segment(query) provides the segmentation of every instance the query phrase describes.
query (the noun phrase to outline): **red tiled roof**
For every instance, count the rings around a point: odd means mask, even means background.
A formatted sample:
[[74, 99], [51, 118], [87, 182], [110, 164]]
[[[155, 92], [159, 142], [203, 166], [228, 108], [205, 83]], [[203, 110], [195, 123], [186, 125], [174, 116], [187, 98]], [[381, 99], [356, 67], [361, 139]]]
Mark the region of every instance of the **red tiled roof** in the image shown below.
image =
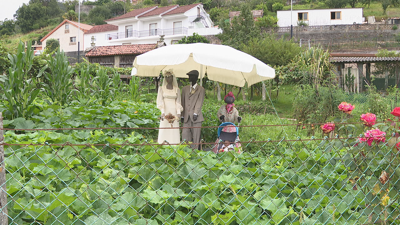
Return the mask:
[[43, 42], [46, 39], [57, 30], [63, 25], [68, 22], [69, 23], [72, 25], [76, 26], [77, 28], [80, 27], [80, 28], [84, 33], [90, 30], [93, 26], [86, 24], [84, 24], [72, 21], [66, 19], [62, 22], [55, 28], [51, 31], [39, 41]]
[[169, 10], [173, 10], [175, 8], [179, 7], [179, 5], [173, 5], [169, 6], [161, 7], [151, 11], [140, 16], [138, 17], [145, 17], [159, 15], [169, 11]]
[[170, 15], [184, 13], [193, 8], [199, 5], [201, 5], [201, 3], [197, 3], [195, 4], [187, 5], [178, 7], [175, 9], [163, 15]]
[[366, 63], [371, 62], [369, 63], [380, 62], [398, 62], [400, 61], [400, 57], [331, 57], [330, 60], [331, 63], [351, 63], [362, 62]]
[[91, 50], [84, 56], [88, 57], [104, 56], [121, 55], [136, 55], [145, 53], [152, 50], [156, 48], [157, 44], [134, 44], [132, 45], [126, 45], [106, 46], [101, 46], [95, 47]]
[[154, 10], [158, 7], [156, 6], [152, 6], [154, 7], [150, 7], [138, 9], [132, 11], [117, 17], [115, 17], [104, 21], [111, 21], [115, 20], [124, 19], [128, 18], [135, 17], [141, 14], [151, 10]]
[[86, 34], [95, 33], [105, 32], [109, 31], [118, 30], [118, 26], [113, 25], [109, 24], [104, 24], [102, 25], [98, 25], [93, 27], [87, 32], [86, 33]]

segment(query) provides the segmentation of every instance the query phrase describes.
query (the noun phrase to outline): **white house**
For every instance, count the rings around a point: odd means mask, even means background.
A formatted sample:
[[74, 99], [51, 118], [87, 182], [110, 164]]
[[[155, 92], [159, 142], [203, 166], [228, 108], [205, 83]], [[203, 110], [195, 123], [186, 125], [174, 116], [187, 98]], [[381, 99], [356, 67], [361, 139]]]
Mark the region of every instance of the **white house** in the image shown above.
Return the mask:
[[111, 43], [110, 43], [108, 34], [111, 32], [117, 32], [118, 30], [118, 26], [113, 25], [109, 24], [105, 24], [101, 25], [97, 25], [91, 28], [89, 31], [85, 32], [84, 37], [84, 43], [88, 43], [85, 45], [85, 49], [92, 46], [92, 44], [95, 46], [106, 46], [115, 45]]
[[51, 31], [44, 37], [40, 40], [42, 44], [44, 50], [46, 46], [46, 41], [50, 39], [55, 39], [59, 41], [60, 46], [60, 50], [62, 50], [65, 52], [78, 52], [78, 42], [80, 43], [79, 50], [82, 51], [86, 48], [90, 46], [90, 42], [85, 42], [84, 37], [84, 33], [89, 31], [93, 26], [68, 20], [64, 20], [64, 21]]
[[[114, 32], [108, 32], [105, 37], [109, 41], [109, 45], [134, 44], [154, 44], [159, 40], [161, 35], [164, 35], [164, 40], [167, 45], [174, 43], [186, 36], [190, 36], [194, 33], [198, 33], [200, 35], [213, 35], [221, 33], [220, 29], [215, 27], [209, 16], [204, 9], [201, 3], [183, 6], [174, 5], [163, 7], [156, 6], [139, 9], [137, 9], [120, 16], [106, 20], [107, 23], [118, 27], [118, 31]], [[104, 38], [103, 36], [96, 38], [97, 41], [100, 38]]]
[[363, 8], [342, 8], [340, 9], [322, 9], [300, 10], [293, 10], [277, 11], [278, 25], [280, 27], [297, 26], [300, 21], [306, 22], [309, 26], [338, 25], [355, 24], [363, 24]]

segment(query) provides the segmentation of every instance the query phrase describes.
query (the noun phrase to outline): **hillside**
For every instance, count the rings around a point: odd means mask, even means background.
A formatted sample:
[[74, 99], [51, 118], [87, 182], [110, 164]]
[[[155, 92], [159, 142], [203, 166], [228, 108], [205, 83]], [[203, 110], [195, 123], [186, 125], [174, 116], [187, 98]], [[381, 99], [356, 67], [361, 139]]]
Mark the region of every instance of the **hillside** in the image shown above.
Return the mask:
[[[38, 41], [50, 31], [61, 21], [65, 18], [72, 20], [77, 20], [78, 16], [74, 6], [74, 1], [67, 1], [64, 3], [58, 3], [59, 9], [57, 14], [34, 18], [32, 17], [31, 25], [21, 22], [24, 18], [19, 18], [15, 21], [7, 21], [7, 31], [2, 30], [2, 26], [6, 26], [6, 21], [0, 24], [0, 34], [1, 38], [0, 42], [8, 49], [14, 49], [20, 40], [24, 42], [29, 40]], [[210, 15], [212, 20], [218, 25], [220, 21], [226, 21], [229, 17], [229, 11], [238, 11], [245, 5], [254, 10], [264, 10], [264, 16], [269, 23], [268, 26], [276, 22], [272, 18], [276, 17], [276, 10], [290, 10], [290, 5], [284, 4], [288, 2], [284, 0], [276, 0], [230, 1], [225, 0], [213, 1], [202, 0], [204, 7]], [[162, 6], [169, 3], [165, 1], [151, 0], [140, 1], [135, 5], [129, 3], [115, 2], [111, 2], [111, 0], [102, 0], [104, 1], [91, 2], [87, 1], [83, 5], [93, 4], [97, 4], [96, 8], [88, 13], [81, 13], [81, 22], [93, 25], [105, 23], [103, 20], [119, 15], [136, 8], [141, 8], [156, 5]], [[369, 5], [365, 5], [358, 3], [353, 6], [363, 8], [364, 17], [375, 16], [377, 21], [391, 17], [400, 17], [400, 7], [389, 6], [384, 13], [381, 2], [373, 1]], [[294, 4], [292, 9], [315, 9], [330, 8], [329, 0], [307, 0], [309, 1], [302, 0], [300, 4]], [[194, 0], [175, 0], [176, 1], [167, 1], [172, 4], [186, 5], [195, 2]], [[43, 7], [51, 7], [43, 0], [39, 0], [37, 2], [42, 2]], [[351, 7], [349, 3], [344, 7]], [[42, 27], [39, 29], [33, 29], [36, 27]], [[14, 28], [10, 29], [11, 24]], [[312, 2], [310, 3], [302, 3], [304, 2]], [[53, 2], [53, 0], [46, 2]]]

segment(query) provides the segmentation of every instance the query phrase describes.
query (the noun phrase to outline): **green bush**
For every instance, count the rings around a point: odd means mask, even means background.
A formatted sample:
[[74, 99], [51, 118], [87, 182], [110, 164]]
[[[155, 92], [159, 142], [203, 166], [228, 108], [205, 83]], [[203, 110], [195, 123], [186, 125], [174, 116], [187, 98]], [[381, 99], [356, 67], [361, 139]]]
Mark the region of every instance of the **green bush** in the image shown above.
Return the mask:
[[278, 2], [277, 2], [273, 4], [272, 7], [272, 11], [275, 12], [279, 10], [281, 10], [285, 7], [284, 6], [282, 3]]
[[327, 122], [329, 118], [335, 117], [339, 112], [337, 106], [346, 99], [345, 93], [340, 89], [334, 86], [323, 87], [319, 87], [318, 91], [311, 87], [307, 85], [297, 87], [295, 98], [293, 104], [294, 117], [297, 121], [301, 122], [314, 123], [322, 123]]

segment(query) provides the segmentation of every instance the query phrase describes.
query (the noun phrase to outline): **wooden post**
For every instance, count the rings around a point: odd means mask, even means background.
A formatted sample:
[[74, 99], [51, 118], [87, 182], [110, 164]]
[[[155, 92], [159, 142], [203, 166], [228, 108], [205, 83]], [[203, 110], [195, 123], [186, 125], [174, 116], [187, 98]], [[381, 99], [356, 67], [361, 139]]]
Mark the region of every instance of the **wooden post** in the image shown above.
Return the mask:
[[373, 85], [371, 83], [371, 76], [370, 78], [371, 72], [371, 63], [367, 63], [366, 66], [366, 80], [369, 85]]
[[389, 71], [387, 70], [385, 70], [385, 91], [386, 91], [388, 87], [389, 75]]
[[223, 100], [221, 98], [221, 88], [218, 81], [217, 83], [216, 81], [217, 89], [217, 100], [219, 101]]
[[263, 80], [262, 83], [262, 100], [265, 101], [266, 99], [266, 86]]
[[365, 64], [361, 63], [357, 63], [358, 73], [358, 82], [357, 87], [358, 85], [357, 92], [359, 93], [363, 92], [363, 85], [364, 81], [363, 66]]
[[8, 224], [8, 218], [7, 201], [6, 180], [5, 160], [4, 151], [3, 140], [4, 142], [3, 129], [3, 121], [2, 112], [0, 112], [0, 163], [0, 211], [1, 209], [0, 218], [0, 224]]
[[344, 63], [340, 63], [338, 66], [338, 70], [339, 82], [339, 86], [343, 91], [345, 86], [344, 81], [344, 77], [343, 70], [345, 66]]

